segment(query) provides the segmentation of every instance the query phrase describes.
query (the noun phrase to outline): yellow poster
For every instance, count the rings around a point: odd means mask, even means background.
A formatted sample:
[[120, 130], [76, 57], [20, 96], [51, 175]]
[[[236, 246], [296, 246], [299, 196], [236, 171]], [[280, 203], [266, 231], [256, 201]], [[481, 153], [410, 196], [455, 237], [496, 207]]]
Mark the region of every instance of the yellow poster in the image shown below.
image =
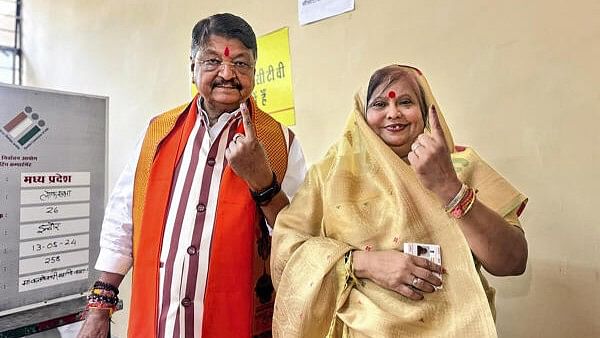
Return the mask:
[[253, 93], [256, 102], [261, 109], [286, 126], [295, 125], [294, 97], [293, 97], [291, 65], [288, 28], [286, 27], [262, 36], [258, 38], [258, 60], [255, 71], [255, 87]]
[[[252, 94], [260, 109], [264, 111], [281, 123], [287, 126], [295, 125], [295, 115], [292, 85], [291, 62], [289, 46], [289, 39], [288, 28], [285, 27], [257, 38], [258, 59], [255, 69], [255, 87]], [[196, 87], [193, 83], [190, 90], [193, 97], [197, 92]]]

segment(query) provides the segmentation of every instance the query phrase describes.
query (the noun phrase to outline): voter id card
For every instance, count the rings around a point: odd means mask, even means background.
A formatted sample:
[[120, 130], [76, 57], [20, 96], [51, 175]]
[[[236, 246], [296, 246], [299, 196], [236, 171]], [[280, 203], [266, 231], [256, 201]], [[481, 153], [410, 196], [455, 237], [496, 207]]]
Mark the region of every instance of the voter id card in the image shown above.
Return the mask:
[[[425, 258], [441, 266], [441, 246], [433, 244], [411, 243], [404, 243], [403, 252], [409, 254]], [[442, 281], [442, 277], [440, 273], [434, 272], [435, 275]], [[435, 288], [439, 289], [442, 287], [437, 287]]]

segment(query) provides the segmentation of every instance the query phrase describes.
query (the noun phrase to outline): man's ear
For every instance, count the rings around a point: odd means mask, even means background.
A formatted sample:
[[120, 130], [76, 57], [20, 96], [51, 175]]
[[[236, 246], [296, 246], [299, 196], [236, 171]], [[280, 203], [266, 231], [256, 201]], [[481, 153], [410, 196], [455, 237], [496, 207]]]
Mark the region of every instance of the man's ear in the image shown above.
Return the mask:
[[196, 84], [195, 83], [195, 73], [194, 75], [195, 63], [193, 62], [190, 63], [190, 68], [192, 79], [192, 83]]

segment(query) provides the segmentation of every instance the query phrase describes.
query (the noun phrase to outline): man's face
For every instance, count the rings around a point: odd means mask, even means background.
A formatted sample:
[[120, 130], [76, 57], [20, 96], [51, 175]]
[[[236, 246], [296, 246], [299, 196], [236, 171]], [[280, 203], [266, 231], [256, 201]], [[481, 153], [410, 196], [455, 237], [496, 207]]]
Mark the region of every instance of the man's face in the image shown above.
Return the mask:
[[254, 85], [254, 69], [255, 61], [251, 50], [245, 47], [242, 42], [236, 39], [228, 39], [220, 36], [212, 35], [205, 46], [200, 48], [192, 60], [193, 79], [199, 93], [204, 99], [206, 109], [222, 112], [234, 110], [251, 95]]

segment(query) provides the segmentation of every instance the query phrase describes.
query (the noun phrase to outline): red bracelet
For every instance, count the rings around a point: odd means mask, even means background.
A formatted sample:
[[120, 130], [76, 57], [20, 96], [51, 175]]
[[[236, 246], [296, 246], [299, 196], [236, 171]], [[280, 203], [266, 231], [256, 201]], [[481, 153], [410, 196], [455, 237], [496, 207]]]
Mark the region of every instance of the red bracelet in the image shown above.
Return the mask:
[[113, 313], [116, 311], [117, 307], [116, 305], [111, 304], [103, 302], [94, 301], [90, 301], [86, 306], [84, 313], [84, 319], [86, 316], [90, 309], [101, 310], [108, 310], [109, 316], [109, 318], [111, 318]]
[[458, 204], [449, 212], [454, 218], [459, 219], [468, 213], [472, 207], [476, 199], [476, 195], [473, 188], [469, 188], [465, 194]]

